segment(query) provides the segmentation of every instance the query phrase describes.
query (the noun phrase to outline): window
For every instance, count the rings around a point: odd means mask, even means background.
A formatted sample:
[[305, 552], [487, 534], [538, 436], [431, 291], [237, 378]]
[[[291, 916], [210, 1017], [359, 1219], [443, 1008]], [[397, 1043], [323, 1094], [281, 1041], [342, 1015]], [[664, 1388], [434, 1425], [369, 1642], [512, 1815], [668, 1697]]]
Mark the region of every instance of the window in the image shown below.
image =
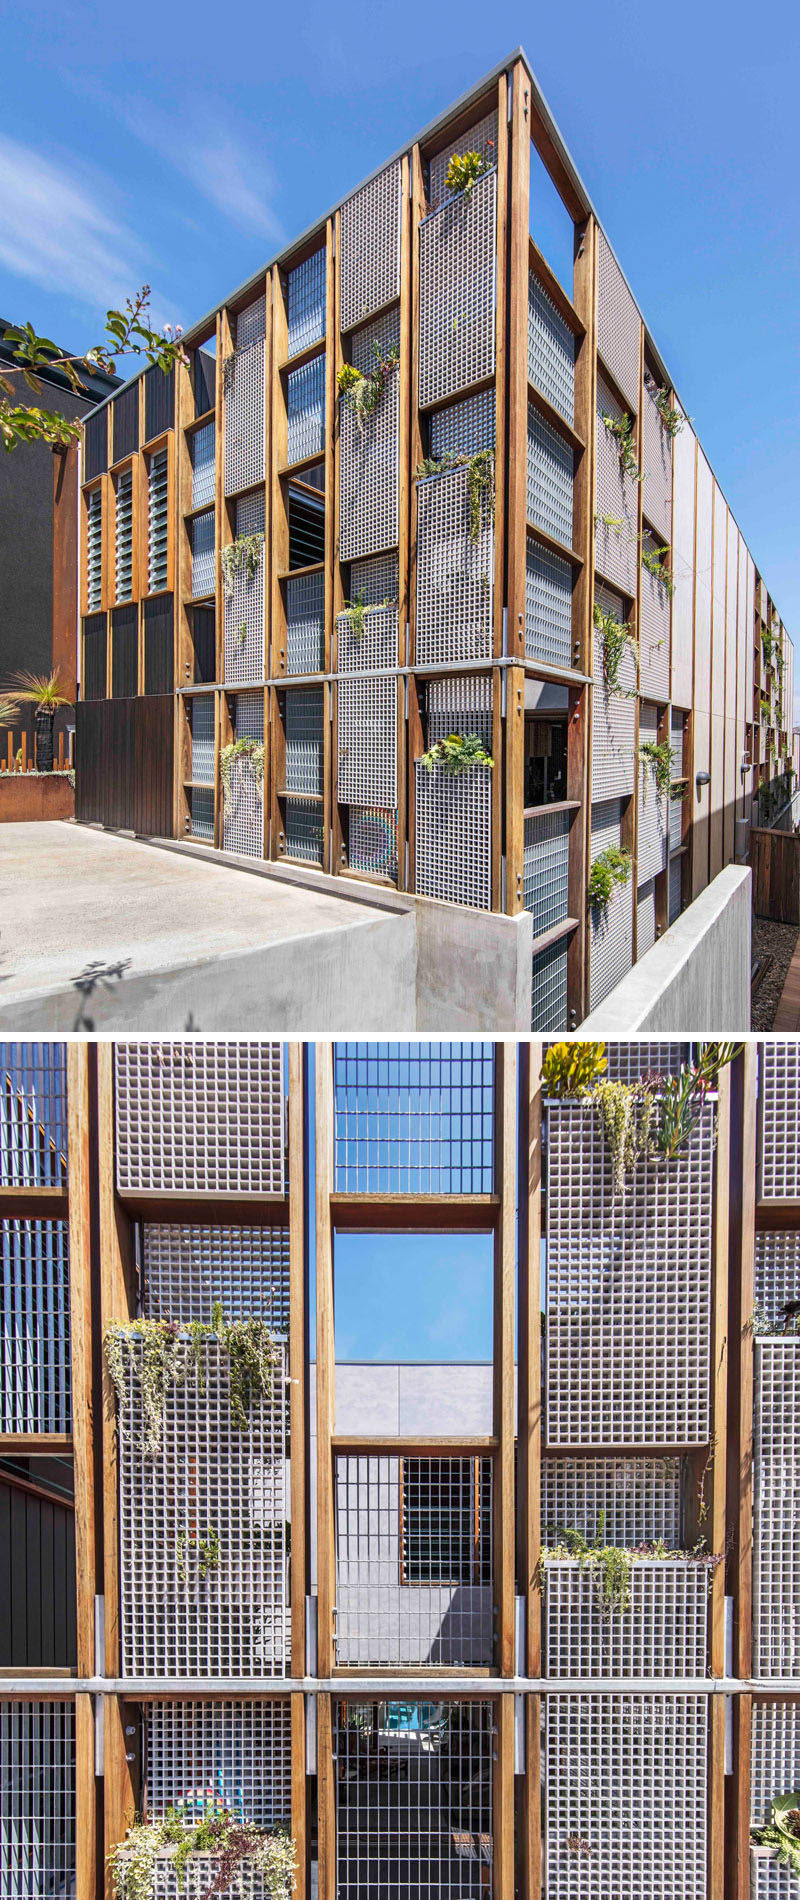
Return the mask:
[[151, 456], [149, 466], [149, 544], [148, 588], [151, 593], [165, 589], [168, 584], [168, 452], [166, 446]]
[[402, 1566], [404, 1583], [473, 1585], [492, 1583], [491, 1542], [491, 1461], [487, 1458], [403, 1458], [401, 1470]]
[[102, 604], [102, 493], [99, 487], [90, 492], [87, 502], [87, 609], [89, 613], [98, 611]]
[[115, 540], [116, 545], [115, 598], [118, 603], [132, 599], [133, 583], [132, 469], [128, 468], [119, 475], [116, 486]]

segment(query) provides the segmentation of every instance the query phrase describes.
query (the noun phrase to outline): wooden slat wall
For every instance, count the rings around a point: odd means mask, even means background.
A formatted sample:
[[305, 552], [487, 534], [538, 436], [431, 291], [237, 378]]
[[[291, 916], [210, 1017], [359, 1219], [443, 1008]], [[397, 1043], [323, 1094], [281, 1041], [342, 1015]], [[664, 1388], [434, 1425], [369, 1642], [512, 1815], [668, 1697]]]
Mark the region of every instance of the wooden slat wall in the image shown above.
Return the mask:
[[98, 822], [111, 827], [135, 831], [143, 835], [172, 837], [173, 829], [174, 702], [171, 693], [138, 699], [79, 702], [76, 711], [76, 817], [83, 822]]

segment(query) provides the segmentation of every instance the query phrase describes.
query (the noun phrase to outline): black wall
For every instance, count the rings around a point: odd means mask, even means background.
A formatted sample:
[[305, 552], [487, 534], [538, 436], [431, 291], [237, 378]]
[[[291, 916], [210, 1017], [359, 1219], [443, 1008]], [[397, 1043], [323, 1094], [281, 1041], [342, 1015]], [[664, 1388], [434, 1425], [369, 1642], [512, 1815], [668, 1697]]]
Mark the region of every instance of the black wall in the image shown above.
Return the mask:
[[75, 1545], [74, 1508], [57, 1498], [38, 1494], [48, 1489], [48, 1479], [71, 1482], [70, 1468], [55, 1460], [13, 1460], [13, 1476], [0, 1468], [0, 1668], [77, 1667]]
[[113, 828], [132, 830], [148, 836], [173, 836], [174, 701], [171, 694], [138, 698], [81, 701], [76, 709], [76, 817], [83, 822], [98, 822]]

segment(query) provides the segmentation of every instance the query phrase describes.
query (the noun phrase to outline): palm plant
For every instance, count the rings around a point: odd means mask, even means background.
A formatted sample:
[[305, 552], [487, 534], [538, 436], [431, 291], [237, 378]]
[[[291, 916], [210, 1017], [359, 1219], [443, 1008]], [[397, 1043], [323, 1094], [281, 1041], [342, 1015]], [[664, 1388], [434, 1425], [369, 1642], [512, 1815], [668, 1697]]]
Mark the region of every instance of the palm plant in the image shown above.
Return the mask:
[[62, 689], [66, 683], [57, 669], [48, 675], [36, 675], [27, 671], [18, 674], [8, 690], [8, 700], [15, 712], [26, 704], [33, 707], [36, 738], [36, 761], [38, 770], [48, 772], [53, 770], [53, 731], [56, 712], [63, 707], [71, 706], [74, 700]]

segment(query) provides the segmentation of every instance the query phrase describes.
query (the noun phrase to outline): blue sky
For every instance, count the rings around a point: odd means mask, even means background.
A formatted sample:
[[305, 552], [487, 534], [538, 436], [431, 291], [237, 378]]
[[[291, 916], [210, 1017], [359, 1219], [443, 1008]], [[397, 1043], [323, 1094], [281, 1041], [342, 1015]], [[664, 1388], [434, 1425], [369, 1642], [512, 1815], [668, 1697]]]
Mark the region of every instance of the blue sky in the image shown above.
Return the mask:
[[800, 645], [800, 581], [797, 554], [800, 513], [800, 265], [796, 213], [800, 31], [796, 6], [679, 0], [663, 15], [620, 0], [532, 10], [507, 4], [429, 4], [271, 7], [240, 0], [235, 9], [156, 7], [148, 0], [122, 16], [92, 1], [28, 10], [1, 2], [3, 58], [0, 86], [0, 314], [23, 319], [79, 348], [95, 339], [102, 310], [148, 280], [158, 320], [193, 322], [521, 40], [750, 545]]
[[335, 1237], [335, 1334], [337, 1359], [350, 1360], [488, 1361], [492, 1357], [493, 1243], [492, 1235], [378, 1235], [350, 1234]]

